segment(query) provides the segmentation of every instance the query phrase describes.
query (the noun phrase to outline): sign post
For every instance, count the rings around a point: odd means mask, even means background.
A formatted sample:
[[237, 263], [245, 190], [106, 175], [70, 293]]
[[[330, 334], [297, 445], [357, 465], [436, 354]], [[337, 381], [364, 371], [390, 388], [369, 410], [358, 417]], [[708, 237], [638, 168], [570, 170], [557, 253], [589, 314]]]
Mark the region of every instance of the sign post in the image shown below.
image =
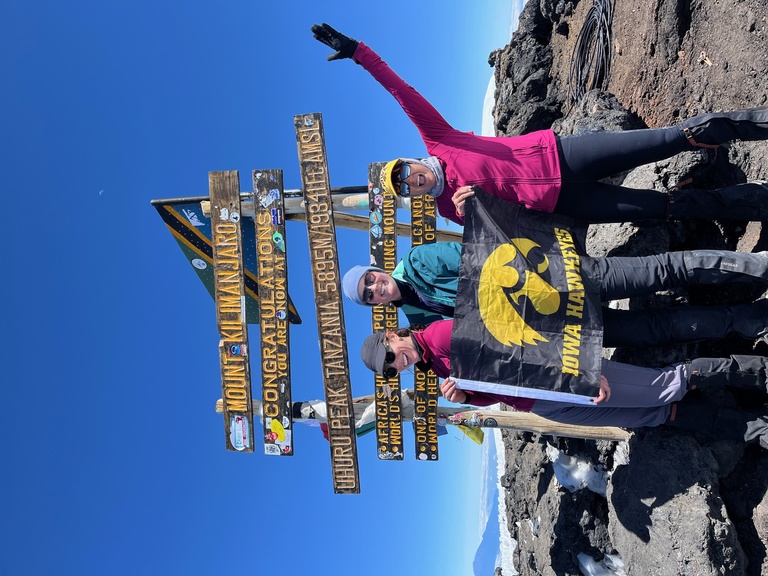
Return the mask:
[[[369, 229], [371, 264], [382, 269], [391, 275], [397, 264], [396, 199], [379, 188], [380, 174], [384, 164], [376, 163], [369, 165]], [[402, 429], [400, 375], [389, 379], [374, 373], [374, 380], [376, 404], [376, 431], [378, 451], [378, 458], [382, 460], [404, 460]], [[380, 304], [372, 307], [372, 324], [373, 332], [394, 331], [398, 329], [398, 310], [391, 304]]]
[[328, 431], [335, 493], [360, 493], [360, 488], [354, 415], [350, 382], [348, 354], [341, 297], [341, 284], [327, 160], [321, 114], [295, 115], [294, 121], [305, 202], [305, 208], [321, 355], [324, 388], [328, 414]]
[[219, 352], [222, 381], [222, 396], [224, 400], [224, 419], [227, 450], [253, 452], [253, 419], [247, 326], [246, 321], [243, 269], [239, 176], [237, 171], [209, 172], [209, 187], [211, 202], [211, 209], [215, 295], [218, 330], [221, 337]]
[[[416, 368], [414, 372], [414, 425], [416, 458], [420, 460], [434, 461], [438, 459], [438, 431], [437, 427], [438, 415], [437, 411], [438, 401], [438, 378], [431, 369], [426, 372]], [[415, 246], [435, 243], [436, 219], [436, 210], [434, 198], [426, 195], [411, 198], [411, 245]]]
[[255, 200], [256, 251], [258, 267], [261, 350], [262, 394], [262, 411], [265, 451], [269, 455], [293, 455], [293, 438], [288, 311], [287, 254], [283, 194], [283, 176], [281, 170], [253, 171], [253, 185]]

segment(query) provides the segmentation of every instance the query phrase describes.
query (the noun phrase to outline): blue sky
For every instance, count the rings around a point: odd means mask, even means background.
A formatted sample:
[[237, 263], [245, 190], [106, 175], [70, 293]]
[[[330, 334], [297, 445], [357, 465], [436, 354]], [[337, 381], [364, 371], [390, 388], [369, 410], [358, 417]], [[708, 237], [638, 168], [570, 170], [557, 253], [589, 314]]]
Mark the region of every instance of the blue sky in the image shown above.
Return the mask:
[[[0, 7], [0, 130], [3, 140], [1, 191], [6, 201], [5, 238], [10, 241], [4, 286], [0, 446], [0, 575], [257, 574], [468, 574], [479, 538], [480, 448], [453, 432], [442, 440], [438, 463], [377, 461], [373, 434], [358, 440], [362, 495], [333, 495], [328, 445], [317, 430], [297, 425], [292, 459], [226, 452], [221, 417], [213, 411], [220, 389], [215, 306], [150, 203], [151, 199], [206, 195], [209, 170], [240, 170], [242, 190], [250, 190], [251, 169], [282, 168], [286, 188], [300, 188], [293, 114], [323, 113], [332, 186], [364, 185], [369, 162], [424, 154], [423, 144], [392, 98], [351, 61], [325, 62], [328, 49], [311, 38], [310, 25], [324, 21], [372, 46], [458, 128], [480, 132], [482, 99], [491, 73], [486, 56], [509, 39], [510, 0], [403, 2], [287, 2], [51, 1], [5, 0]], [[288, 224], [289, 290], [305, 322], [292, 330], [294, 401], [323, 397], [305, 228]], [[345, 302], [353, 395], [370, 394], [373, 380], [357, 353], [371, 320], [367, 311]], [[339, 231], [341, 268], [368, 260], [361, 233]], [[255, 365], [252, 380], [258, 397], [260, 377]]]

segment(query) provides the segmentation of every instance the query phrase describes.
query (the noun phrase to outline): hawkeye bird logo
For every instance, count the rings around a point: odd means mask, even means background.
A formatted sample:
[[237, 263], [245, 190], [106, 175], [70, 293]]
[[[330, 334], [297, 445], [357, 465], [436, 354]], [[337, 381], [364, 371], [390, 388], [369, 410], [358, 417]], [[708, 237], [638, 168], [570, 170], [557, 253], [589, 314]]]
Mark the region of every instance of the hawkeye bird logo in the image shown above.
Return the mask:
[[[486, 327], [493, 337], [505, 346], [526, 344], [535, 345], [539, 342], [548, 342], [548, 340], [527, 324], [523, 317], [524, 307], [532, 306], [539, 315], [551, 315], [560, 308], [561, 298], [559, 293], [539, 275], [547, 271], [550, 264], [545, 254], [537, 251], [542, 256], [537, 265], [531, 261], [533, 251], [541, 246], [526, 238], [516, 238], [494, 250], [483, 265], [479, 280], [478, 295], [478, 304], [481, 317]], [[518, 255], [522, 256], [527, 263], [526, 269], [519, 271], [513, 264]]]

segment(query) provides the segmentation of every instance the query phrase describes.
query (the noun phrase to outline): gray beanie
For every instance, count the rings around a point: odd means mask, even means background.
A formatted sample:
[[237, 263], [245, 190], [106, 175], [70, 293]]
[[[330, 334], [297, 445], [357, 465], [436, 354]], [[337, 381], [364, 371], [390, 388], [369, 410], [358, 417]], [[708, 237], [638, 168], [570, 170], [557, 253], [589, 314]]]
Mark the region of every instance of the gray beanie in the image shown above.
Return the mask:
[[361, 357], [365, 365], [374, 372], [380, 375], [384, 375], [384, 364], [387, 351], [385, 345], [386, 337], [386, 333], [382, 332], [377, 332], [367, 337], [364, 342], [361, 351]]
[[359, 305], [371, 305], [365, 303], [361, 298], [358, 289], [361, 280], [368, 271], [383, 272], [385, 271], [379, 267], [356, 265], [345, 274], [342, 281], [342, 285], [343, 291], [347, 298]]

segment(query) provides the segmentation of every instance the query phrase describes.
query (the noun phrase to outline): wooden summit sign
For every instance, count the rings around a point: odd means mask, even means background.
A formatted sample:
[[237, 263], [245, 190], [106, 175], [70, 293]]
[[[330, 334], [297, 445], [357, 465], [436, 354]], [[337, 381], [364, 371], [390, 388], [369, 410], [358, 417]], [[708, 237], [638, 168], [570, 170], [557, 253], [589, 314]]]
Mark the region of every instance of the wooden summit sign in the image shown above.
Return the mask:
[[305, 208], [321, 355], [334, 489], [334, 493], [359, 493], [360, 489], [354, 414], [352, 402], [347, 345], [341, 296], [341, 284], [329, 177], [321, 113], [294, 116], [294, 121], [305, 204]]
[[[432, 370], [425, 372], [417, 368], [414, 371], [414, 399], [413, 420], [416, 445], [416, 457], [420, 460], [438, 460], [438, 431], [437, 427], [438, 415], [437, 411], [438, 401], [438, 378]], [[413, 247], [425, 244], [431, 244], [435, 242], [436, 222], [435, 202], [433, 196], [423, 195], [411, 198], [411, 243]]]
[[[369, 230], [371, 265], [381, 268], [390, 275], [397, 265], [396, 201], [394, 196], [385, 193], [379, 186], [381, 172], [384, 163], [375, 163], [370, 165], [368, 170], [369, 202]], [[377, 457], [382, 460], [404, 460], [402, 422], [400, 376], [388, 379], [378, 374], [374, 374], [376, 413]], [[372, 328], [374, 332], [393, 331], [398, 330], [398, 309], [391, 304], [379, 305], [372, 307]]]
[[256, 250], [258, 266], [261, 349], [262, 393], [261, 413], [262, 411], [265, 455], [293, 455], [293, 434], [290, 365], [287, 271], [287, 242], [285, 226], [282, 170], [253, 171]]
[[246, 322], [243, 255], [242, 244], [239, 176], [237, 171], [209, 172], [209, 180], [215, 295], [218, 331], [221, 337], [219, 346], [226, 445], [228, 450], [254, 452], [253, 419], [247, 326]]

